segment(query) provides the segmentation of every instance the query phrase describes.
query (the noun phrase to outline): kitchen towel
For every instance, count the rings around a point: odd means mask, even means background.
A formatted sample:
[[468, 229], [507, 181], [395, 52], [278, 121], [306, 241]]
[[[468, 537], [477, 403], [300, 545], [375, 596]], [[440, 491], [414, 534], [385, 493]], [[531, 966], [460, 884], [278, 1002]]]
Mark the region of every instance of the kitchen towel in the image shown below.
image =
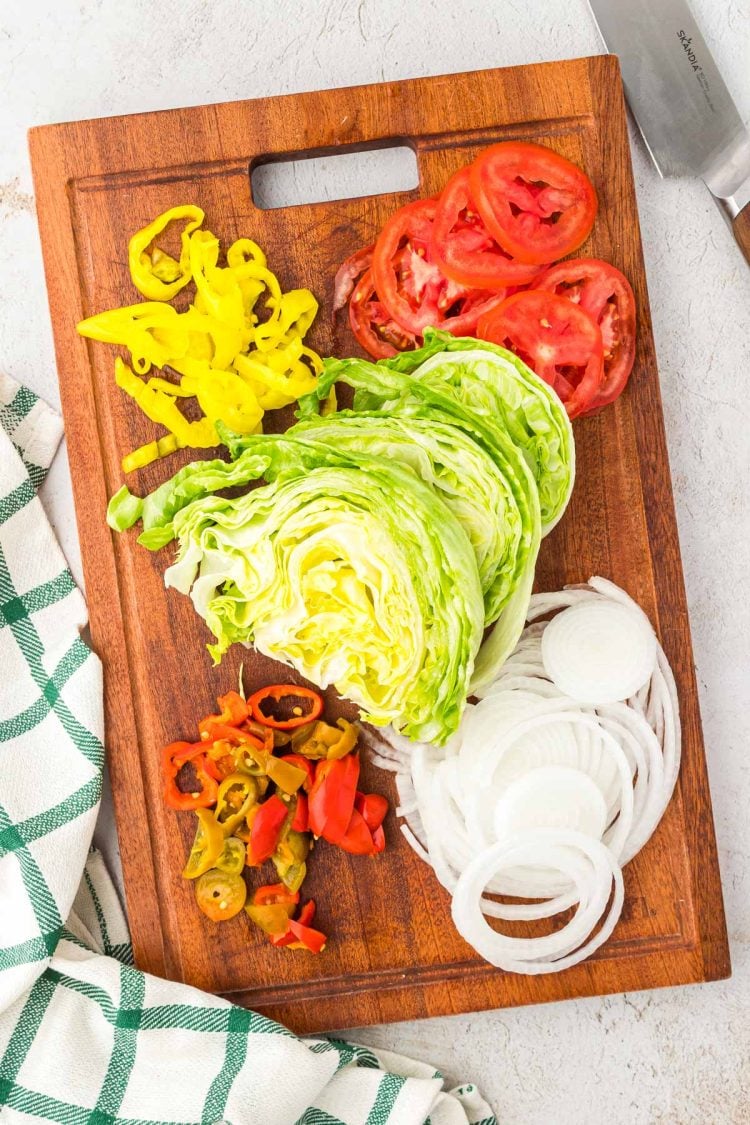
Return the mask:
[[0, 374], [0, 1121], [2, 1125], [46, 1121], [67, 1125], [183, 1125], [223, 1122], [245, 1125], [495, 1125], [494, 1115], [470, 1083], [444, 1092], [442, 1076], [427, 1065], [329, 1038], [301, 1040], [270, 1019], [189, 987], [156, 978], [134, 969], [126, 921], [100, 855], [89, 848], [100, 801], [104, 758], [101, 665], [81, 636], [87, 622], [86, 605], [72, 578], [37, 494], [63, 433], [59, 417], [27, 389]]

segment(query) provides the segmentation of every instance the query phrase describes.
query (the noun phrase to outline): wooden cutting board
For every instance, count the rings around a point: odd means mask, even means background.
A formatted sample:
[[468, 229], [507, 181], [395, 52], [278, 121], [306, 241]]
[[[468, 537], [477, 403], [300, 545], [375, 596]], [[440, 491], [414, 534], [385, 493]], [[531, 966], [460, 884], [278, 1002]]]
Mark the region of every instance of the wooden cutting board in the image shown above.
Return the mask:
[[[104, 663], [107, 742], [133, 941], [139, 967], [227, 995], [303, 1032], [721, 978], [729, 974], [729, 959], [690, 639], [618, 62], [610, 56], [57, 125], [31, 130], [30, 146], [94, 644]], [[156, 436], [154, 428], [113, 384], [113, 349], [77, 337], [75, 323], [97, 311], [139, 300], [129, 280], [126, 249], [129, 236], [166, 207], [197, 202], [223, 244], [243, 234], [260, 242], [284, 287], [311, 286], [322, 303], [311, 341], [323, 354], [361, 354], [347, 327], [330, 323], [334, 272], [343, 259], [372, 238], [397, 205], [433, 193], [487, 144], [513, 137], [545, 143], [582, 166], [595, 183], [601, 209], [591, 237], [580, 253], [610, 260], [630, 277], [639, 307], [638, 354], [629, 390], [613, 407], [575, 424], [578, 470], [572, 502], [562, 522], [542, 545], [536, 589], [556, 589], [600, 573], [632, 594], [653, 620], [677, 676], [684, 731], [683, 766], [676, 794], [656, 835], [625, 871], [626, 908], [612, 939], [589, 962], [560, 974], [535, 978], [503, 974], [479, 959], [452, 928], [448, 896], [403, 841], [392, 812], [386, 824], [389, 849], [378, 859], [355, 858], [322, 845], [314, 852], [307, 891], [318, 901], [320, 926], [332, 939], [321, 957], [275, 950], [242, 917], [217, 927], [203, 918], [179, 873], [192, 838], [193, 818], [164, 809], [161, 797], [159, 750], [168, 741], [193, 734], [198, 717], [212, 709], [216, 695], [234, 686], [243, 659], [248, 689], [277, 679], [280, 666], [237, 650], [214, 670], [204, 648], [208, 634], [188, 599], [162, 587], [171, 547], [154, 556], [135, 544], [135, 534], [112, 535], [103, 520], [108, 497], [123, 483], [119, 460], [125, 452]], [[419, 190], [262, 211], [253, 202], [249, 172], [263, 162], [396, 144], [407, 143], [417, 153]], [[191, 458], [187, 451], [138, 473], [130, 486], [145, 493]], [[367, 765], [365, 786], [395, 798], [391, 777]]]

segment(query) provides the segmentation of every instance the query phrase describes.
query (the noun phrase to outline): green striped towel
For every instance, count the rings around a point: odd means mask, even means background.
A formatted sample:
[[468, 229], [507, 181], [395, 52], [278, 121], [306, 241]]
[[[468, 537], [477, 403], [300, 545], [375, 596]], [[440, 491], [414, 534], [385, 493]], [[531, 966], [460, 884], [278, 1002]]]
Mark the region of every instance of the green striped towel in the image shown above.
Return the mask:
[[43, 1120], [68, 1125], [185, 1125], [226, 1121], [233, 1125], [422, 1125], [492, 1125], [495, 1119], [473, 1085], [445, 1092], [441, 1075], [428, 1066], [332, 1039], [300, 1040], [275, 1022], [186, 986], [158, 979], [135, 970], [125, 918], [100, 856], [89, 849], [100, 799], [104, 759], [101, 666], [80, 636], [87, 620], [85, 603], [73, 580], [36, 494], [63, 433], [58, 416], [27, 389], [0, 375], [0, 1009], [0, 1121], [5, 1125]]

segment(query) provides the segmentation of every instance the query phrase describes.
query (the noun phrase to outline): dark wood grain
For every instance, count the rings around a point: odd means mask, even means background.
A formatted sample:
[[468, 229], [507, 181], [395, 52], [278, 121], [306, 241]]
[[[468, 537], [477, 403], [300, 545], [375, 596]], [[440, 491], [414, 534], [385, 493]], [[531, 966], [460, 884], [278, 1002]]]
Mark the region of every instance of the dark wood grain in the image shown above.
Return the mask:
[[[307, 1031], [712, 979], [728, 975], [729, 961], [684, 591], [619, 74], [615, 58], [594, 58], [46, 127], [31, 131], [30, 143], [94, 644], [104, 662], [107, 735], [130, 921], [137, 961], [142, 968], [225, 994]], [[160, 797], [159, 749], [166, 741], [192, 733], [196, 719], [235, 681], [243, 659], [248, 689], [278, 676], [279, 666], [254, 654], [231, 652], [217, 670], [205, 654], [206, 630], [187, 599], [162, 587], [171, 548], [153, 556], [135, 545], [135, 535], [111, 536], [104, 521], [105, 502], [121, 483], [121, 454], [154, 436], [152, 427], [114, 385], [112, 349], [79, 339], [74, 326], [84, 315], [138, 299], [127, 274], [126, 246], [129, 235], [167, 206], [194, 201], [206, 209], [208, 226], [225, 242], [243, 234], [258, 240], [285, 286], [310, 285], [322, 303], [311, 341], [322, 352], [342, 355], [359, 352], [346, 324], [329, 320], [335, 268], [345, 256], [368, 242], [399, 203], [438, 191], [449, 176], [490, 142], [517, 137], [544, 142], [586, 168], [596, 185], [601, 211], [584, 253], [609, 259], [630, 277], [637, 297], [640, 327], [636, 367], [627, 393], [605, 412], [577, 423], [578, 479], [568, 514], [543, 544], [536, 587], [547, 590], [600, 573], [628, 589], [655, 622], [677, 676], [684, 724], [684, 764], [675, 798], [653, 840], [626, 870], [627, 907], [612, 939], [590, 962], [556, 976], [528, 978], [501, 973], [480, 960], [452, 929], [447, 895], [402, 840], [392, 813], [386, 825], [390, 848], [377, 860], [357, 859], [321, 846], [314, 854], [308, 888], [319, 904], [320, 925], [333, 936], [323, 957], [292, 956], [269, 946], [244, 917], [217, 928], [203, 918], [179, 873], [192, 830], [190, 819], [165, 810]], [[261, 211], [252, 204], [249, 170], [258, 162], [396, 143], [412, 144], [420, 167], [419, 191]], [[138, 473], [134, 488], [148, 491], [192, 456], [186, 451]], [[394, 798], [391, 779], [367, 763], [365, 784]]]
[[732, 222], [732, 228], [735, 238], [745, 257], [750, 265], [750, 204], [747, 204], [739, 213]]

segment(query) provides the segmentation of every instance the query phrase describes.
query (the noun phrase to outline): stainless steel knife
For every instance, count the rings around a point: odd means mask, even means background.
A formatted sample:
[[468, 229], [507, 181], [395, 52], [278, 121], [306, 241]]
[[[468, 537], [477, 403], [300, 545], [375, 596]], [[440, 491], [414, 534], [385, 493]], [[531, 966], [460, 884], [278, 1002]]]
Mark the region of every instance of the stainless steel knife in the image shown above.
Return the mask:
[[703, 179], [729, 223], [746, 259], [750, 262], [750, 133], [744, 124], [685, 0], [589, 0], [589, 4], [608, 52], [619, 56], [626, 96], [653, 161], [661, 176], [697, 176]]

